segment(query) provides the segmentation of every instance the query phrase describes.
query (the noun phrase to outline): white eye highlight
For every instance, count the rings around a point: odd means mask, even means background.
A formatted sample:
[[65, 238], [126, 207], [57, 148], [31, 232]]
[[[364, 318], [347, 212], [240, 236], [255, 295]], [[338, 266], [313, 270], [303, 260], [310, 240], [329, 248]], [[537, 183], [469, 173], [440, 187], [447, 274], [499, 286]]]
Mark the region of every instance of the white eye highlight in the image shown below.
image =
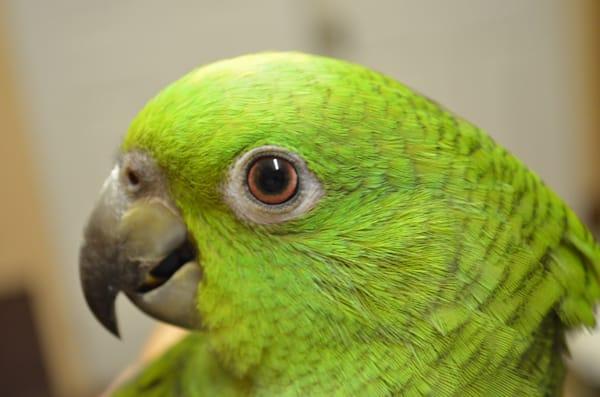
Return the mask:
[[269, 145], [252, 149], [238, 158], [230, 168], [228, 178], [223, 188], [224, 200], [240, 219], [259, 224], [274, 224], [284, 222], [301, 216], [314, 207], [323, 194], [322, 188], [318, 180], [308, 169], [305, 163], [298, 155], [278, 146]]

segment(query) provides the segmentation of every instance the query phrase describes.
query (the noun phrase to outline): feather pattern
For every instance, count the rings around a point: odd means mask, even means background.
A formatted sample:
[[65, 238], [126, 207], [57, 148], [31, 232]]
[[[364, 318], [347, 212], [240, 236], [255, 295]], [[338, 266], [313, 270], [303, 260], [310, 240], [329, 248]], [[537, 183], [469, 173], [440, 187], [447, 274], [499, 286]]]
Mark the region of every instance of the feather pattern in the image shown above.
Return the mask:
[[[201, 335], [191, 337], [155, 364], [119, 396], [131, 395], [150, 379], [167, 379], [161, 395], [168, 396], [175, 384], [183, 384], [192, 396], [226, 378], [240, 395], [268, 395], [545, 396], [558, 395], [564, 371], [561, 358], [565, 329], [594, 324], [593, 306], [600, 298], [600, 247], [573, 212], [530, 170], [475, 126], [396, 81], [362, 67], [337, 60], [295, 53], [266, 53], [225, 60], [193, 71], [152, 99], [133, 122], [122, 149], [149, 152], [166, 173], [174, 197], [199, 248], [204, 277], [198, 291], [198, 306], [205, 328]], [[261, 145], [280, 145], [301, 157], [323, 186], [324, 196], [306, 215], [277, 225], [257, 225], [238, 218], [222, 199], [228, 168], [242, 154]], [[206, 367], [219, 364], [219, 376], [206, 375]]]

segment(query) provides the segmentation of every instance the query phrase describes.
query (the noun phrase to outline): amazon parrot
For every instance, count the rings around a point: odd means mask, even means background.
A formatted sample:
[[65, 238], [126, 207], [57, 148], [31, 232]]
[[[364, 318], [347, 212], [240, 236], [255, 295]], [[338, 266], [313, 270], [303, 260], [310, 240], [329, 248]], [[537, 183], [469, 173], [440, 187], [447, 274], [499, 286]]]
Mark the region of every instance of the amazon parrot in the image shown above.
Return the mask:
[[344, 61], [298, 53], [262, 53], [221, 61], [196, 69], [160, 92], [135, 118], [120, 147], [119, 155], [86, 226], [80, 253], [80, 277], [85, 298], [96, 319], [113, 334], [119, 335], [114, 302], [120, 292], [151, 317], [192, 330], [190, 334], [116, 391], [115, 396], [558, 396], [564, 376], [565, 332], [571, 328], [594, 326], [593, 306], [600, 300], [600, 246], [571, 209], [539, 177], [477, 127], [390, 77]]

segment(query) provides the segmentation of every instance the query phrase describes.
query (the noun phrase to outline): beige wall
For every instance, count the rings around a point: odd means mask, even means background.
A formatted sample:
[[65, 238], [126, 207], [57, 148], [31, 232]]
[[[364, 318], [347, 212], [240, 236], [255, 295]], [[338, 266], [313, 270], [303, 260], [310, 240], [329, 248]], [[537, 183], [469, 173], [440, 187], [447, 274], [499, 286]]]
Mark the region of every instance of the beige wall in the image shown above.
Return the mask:
[[[584, 56], [581, 81], [583, 93], [589, 97], [582, 110], [582, 118], [587, 121], [586, 128], [590, 144], [587, 147], [586, 166], [589, 189], [594, 196], [597, 215], [600, 218], [600, 1], [594, 0], [585, 0], [585, 6], [581, 7], [579, 36], [581, 44], [581, 51]], [[600, 234], [600, 223], [597, 227]]]
[[[14, 51], [14, 86], [20, 92], [24, 125], [3, 129], [3, 138], [7, 134], [23, 148], [21, 153], [0, 145], [12, 165], [20, 161], [27, 176], [21, 179], [11, 172], [5, 177], [29, 181], [7, 213], [36, 218], [23, 223], [20, 218], [7, 220], [17, 234], [41, 241], [39, 250], [22, 250], [28, 255], [39, 255], [27, 262], [44, 263], [40, 286], [50, 288], [41, 319], [55, 308], [64, 320], [62, 328], [47, 319], [49, 352], [56, 348], [59, 334], [65, 334], [65, 363], [75, 362], [84, 382], [98, 386], [114, 376], [134, 355], [153, 323], [124, 301], [118, 305], [124, 340], [115, 340], [95, 322], [85, 306], [78, 282], [77, 255], [82, 227], [111, 164], [117, 145], [135, 112], [161, 87], [195, 66], [224, 57], [261, 50], [299, 50], [331, 53], [379, 69], [432, 97], [480, 125], [527, 162], [580, 212], [588, 206], [588, 185], [599, 174], [580, 159], [591, 145], [584, 142], [592, 128], [579, 111], [587, 103], [580, 79], [584, 49], [575, 45], [580, 18], [585, 17], [574, 11], [584, 0], [485, 0], [388, 0], [376, 2], [337, 0], [188, 1], [168, 2], [155, 0], [105, 1], [59, 0], [55, 1], [6, 0], [10, 17], [7, 26]], [[80, 374], [61, 371], [64, 385]], [[16, 112], [5, 108], [9, 118]], [[0, 271], [10, 271], [0, 263]]]
[[[76, 365], [75, 345], [70, 342], [75, 330], [67, 326], [65, 302], [66, 296], [62, 290], [60, 275], [56, 271], [56, 252], [52, 246], [45, 212], [49, 209], [40, 202], [39, 178], [31, 153], [31, 137], [25, 134], [26, 123], [25, 114], [19, 103], [22, 98], [17, 95], [13, 81], [13, 56], [5, 30], [5, 24], [0, 24], [0, 137], [0, 198], [0, 296], [24, 290], [31, 294], [37, 323], [42, 331], [40, 335], [53, 389], [61, 396], [77, 396], [84, 391], [85, 381], [83, 374]], [[0, 21], [6, 21], [5, 9], [0, 6]], [[4, 328], [11, 324], [2, 324]]]

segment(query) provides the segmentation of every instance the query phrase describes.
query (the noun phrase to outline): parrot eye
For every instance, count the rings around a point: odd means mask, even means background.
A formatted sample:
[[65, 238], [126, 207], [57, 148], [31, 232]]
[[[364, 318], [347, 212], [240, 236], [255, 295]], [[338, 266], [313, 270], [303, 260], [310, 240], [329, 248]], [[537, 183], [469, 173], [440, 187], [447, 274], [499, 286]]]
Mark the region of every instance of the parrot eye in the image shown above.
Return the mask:
[[251, 150], [238, 158], [230, 168], [229, 175], [223, 190], [225, 200], [239, 218], [259, 224], [275, 224], [296, 218], [304, 214], [314, 207], [323, 193], [320, 183], [304, 162], [298, 155], [283, 148], [275, 146], [263, 146]]
[[291, 199], [297, 191], [298, 183], [298, 176], [294, 167], [290, 162], [283, 158], [275, 156], [264, 156], [256, 159], [250, 166], [247, 178], [247, 182], [250, 193], [258, 200], [266, 204], [281, 204]]

